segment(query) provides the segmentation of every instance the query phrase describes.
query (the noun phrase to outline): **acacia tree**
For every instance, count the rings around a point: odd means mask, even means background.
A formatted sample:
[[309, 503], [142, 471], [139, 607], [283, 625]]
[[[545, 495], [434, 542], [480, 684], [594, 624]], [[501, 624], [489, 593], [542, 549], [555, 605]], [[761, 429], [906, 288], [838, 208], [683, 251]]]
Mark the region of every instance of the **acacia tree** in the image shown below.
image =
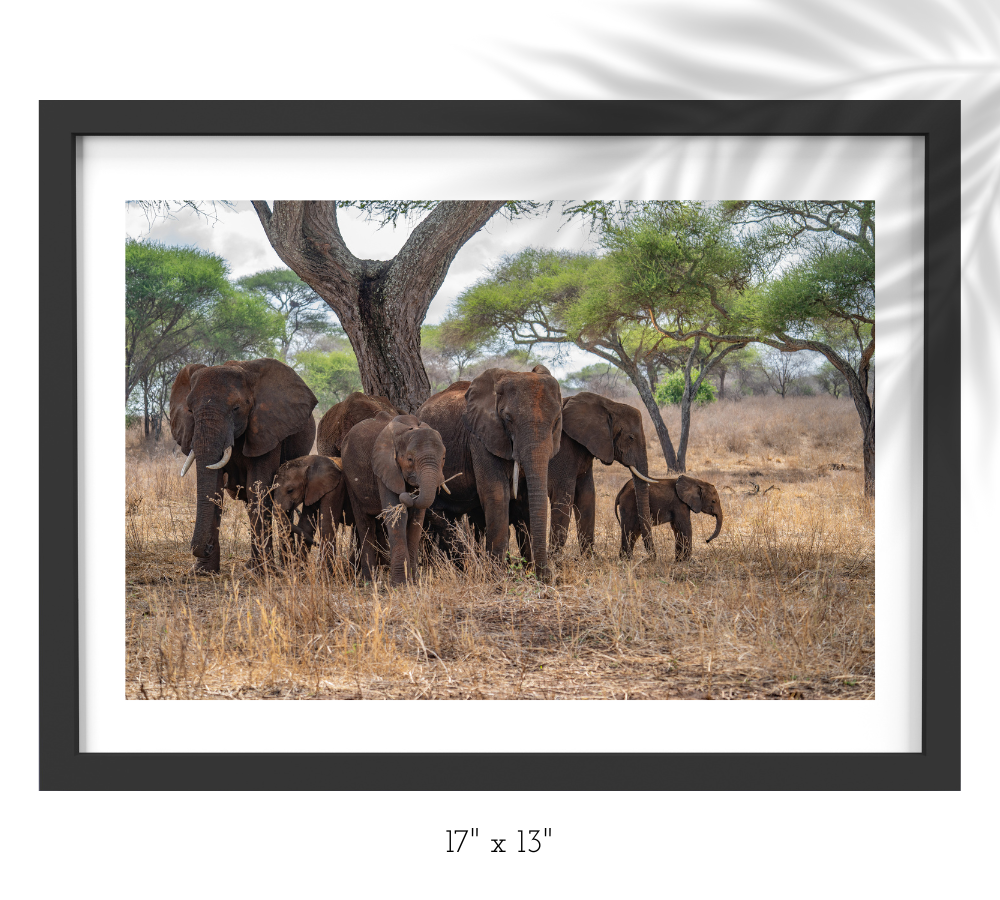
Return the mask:
[[661, 351], [682, 355], [683, 391], [680, 403], [681, 427], [674, 469], [685, 472], [693, 403], [710, 371], [749, 343], [747, 336], [734, 339], [720, 332], [730, 316], [730, 307], [738, 300], [748, 281], [749, 261], [743, 248], [734, 240], [729, 222], [714, 209], [695, 202], [648, 202], [622, 222], [603, 225], [602, 241], [615, 274], [610, 288], [618, 297], [616, 312], [652, 329], [666, 339]]
[[662, 369], [672, 349], [669, 338], [627, 316], [608, 280], [614, 275], [606, 260], [593, 254], [527, 248], [519, 253], [502, 256], [489, 270], [489, 274], [460, 295], [448, 320], [471, 340], [484, 345], [496, 341], [531, 351], [538, 344], [564, 345], [573, 344], [621, 370], [635, 386], [653, 422], [668, 466], [676, 471], [678, 463], [673, 444], [658, 407], [648, 373]]
[[356, 201], [352, 203], [383, 223], [394, 223], [399, 216], [429, 210], [391, 260], [362, 260], [348, 249], [337, 222], [338, 201], [274, 201], [273, 207], [266, 201], [252, 201], [265, 233], [279, 257], [327, 302], [337, 316], [354, 349], [365, 391], [387, 397], [401, 412], [414, 412], [430, 395], [430, 384], [420, 356], [420, 326], [459, 249], [504, 207], [511, 215], [536, 208], [539, 204], [502, 201]]
[[270, 306], [280, 313], [284, 321], [284, 329], [279, 338], [279, 357], [287, 364], [290, 352], [310, 349], [319, 337], [334, 333], [334, 325], [329, 316], [328, 308], [322, 299], [291, 270], [280, 266], [237, 279], [237, 285], [243, 289], [260, 294]]
[[864, 469], [865, 496], [875, 497], [875, 406], [869, 390], [875, 347], [875, 205], [873, 201], [820, 201], [747, 201], [723, 204], [733, 221], [743, 225], [761, 273], [771, 274], [778, 260], [797, 253], [798, 262], [765, 280], [737, 326], [753, 328], [759, 341], [786, 353], [809, 350], [821, 353], [844, 377], [861, 422]]
[[165, 246], [154, 242], [126, 242], [126, 323], [125, 346], [126, 376], [126, 406], [143, 411], [145, 433], [158, 438], [170, 387], [182, 366], [193, 361], [216, 365], [227, 360], [270, 354], [283, 329], [283, 318], [258, 295], [234, 288], [227, 280], [228, 265], [222, 258], [198, 249]]
[[201, 334], [198, 326], [215, 301], [232, 290], [226, 278], [228, 268], [225, 260], [211, 253], [191, 248], [168, 247], [156, 242], [142, 243], [131, 239], [126, 241], [125, 256], [126, 319], [125, 324], [125, 391], [126, 403], [137, 385], [149, 383], [155, 370], [165, 361], [183, 353], [198, 341]]

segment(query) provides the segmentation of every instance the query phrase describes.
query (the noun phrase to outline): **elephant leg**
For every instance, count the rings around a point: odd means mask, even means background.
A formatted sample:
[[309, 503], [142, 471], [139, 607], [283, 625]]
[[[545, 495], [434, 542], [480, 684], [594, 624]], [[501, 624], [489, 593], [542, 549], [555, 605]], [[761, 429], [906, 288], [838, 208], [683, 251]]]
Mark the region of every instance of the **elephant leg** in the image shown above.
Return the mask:
[[675, 540], [675, 561], [683, 561], [690, 559], [692, 550], [692, 529], [689, 511], [686, 516], [682, 514], [674, 517], [671, 522]]
[[390, 581], [394, 587], [405, 583], [407, 579], [408, 549], [408, 516], [405, 512], [391, 525], [387, 525], [387, 539], [389, 551]]
[[337, 526], [337, 517], [330, 501], [325, 496], [320, 502], [318, 518], [320, 541], [321, 564], [325, 564], [329, 570], [333, 571], [337, 550], [336, 532]]
[[593, 552], [596, 523], [596, 492], [592, 467], [582, 478], [577, 481], [574, 503], [574, 512], [581, 555], [587, 557], [593, 556]]
[[561, 485], [552, 492], [552, 501], [550, 507], [550, 552], [555, 555], [562, 550], [567, 540], [570, 520], [574, 513], [573, 494], [572, 487], [567, 490]]
[[425, 516], [425, 510], [411, 510], [408, 518], [406, 538], [408, 561], [407, 577], [409, 581], [417, 582], [419, 548], [423, 530], [423, 523]]
[[532, 560], [530, 538], [530, 532], [528, 523], [523, 521], [519, 521], [514, 525], [515, 539], [519, 554], [526, 562], [530, 564]]
[[296, 553], [299, 559], [306, 561], [311, 546], [315, 539], [319, 515], [318, 505], [304, 506], [299, 516], [298, 529], [294, 541]]
[[621, 510], [621, 537], [620, 558], [625, 559], [631, 559], [633, 555], [635, 546], [640, 532], [638, 523], [632, 521], [624, 514], [624, 510]]
[[486, 534], [486, 521], [485, 512], [480, 508], [470, 511], [467, 515], [468, 522], [472, 532], [472, 536], [477, 545], [482, 542], [485, 542]]
[[[248, 473], [248, 501], [247, 510], [250, 521], [251, 547], [250, 568], [257, 568], [272, 565], [272, 522], [273, 502], [269, 487], [273, 479], [273, 471], [265, 477], [266, 473], [262, 467], [256, 467]], [[277, 454], [279, 448], [275, 448], [265, 459]]]
[[368, 581], [372, 581], [380, 559], [380, 553], [376, 542], [378, 533], [376, 518], [364, 514], [356, 516], [355, 532], [357, 542], [358, 562], [361, 578]]
[[502, 486], [488, 492], [484, 492], [486, 496], [481, 495], [485, 515], [486, 537], [486, 550], [494, 557], [502, 562], [506, 553], [509, 540], [509, 496]]

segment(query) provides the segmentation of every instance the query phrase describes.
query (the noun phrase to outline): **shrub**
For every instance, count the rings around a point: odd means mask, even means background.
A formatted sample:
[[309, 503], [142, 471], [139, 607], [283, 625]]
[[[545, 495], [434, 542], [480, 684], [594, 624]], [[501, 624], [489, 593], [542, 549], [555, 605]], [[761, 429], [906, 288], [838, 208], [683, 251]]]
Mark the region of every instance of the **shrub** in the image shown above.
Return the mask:
[[[671, 404], [680, 405], [684, 390], [684, 372], [677, 371], [669, 375], [658, 384], [655, 394], [655, 399], [660, 406]], [[705, 404], [716, 402], [716, 390], [707, 380], [702, 382], [698, 389], [695, 399], [696, 403]]]

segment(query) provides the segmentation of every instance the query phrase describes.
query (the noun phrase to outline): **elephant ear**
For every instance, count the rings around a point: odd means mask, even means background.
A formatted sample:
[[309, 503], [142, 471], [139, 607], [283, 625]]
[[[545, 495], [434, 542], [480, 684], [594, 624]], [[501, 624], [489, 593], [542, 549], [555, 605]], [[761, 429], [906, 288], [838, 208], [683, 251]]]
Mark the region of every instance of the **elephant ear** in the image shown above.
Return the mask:
[[169, 412], [171, 433], [176, 442], [180, 445], [184, 454], [190, 454], [194, 428], [194, 418], [187, 406], [186, 399], [190, 389], [192, 375], [197, 371], [207, 367], [201, 364], [189, 364], [181, 369], [171, 390], [169, 405]]
[[342, 477], [332, 461], [326, 457], [321, 457], [310, 463], [306, 475], [306, 489], [304, 497], [304, 503], [311, 506], [319, 502], [324, 495], [336, 489], [342, 482]]
[[493, 368], [485, 371], [474, 380], [465, 393], [466, 405], [463, 421], [467, 429], [478, 438], [487, 449], [495, 456], [509, 460], [514, 459], [512, 444], [500, 418], [497, 408], [497, 382], [505, 372], [501, 369]]
[[695, 513], [701, 512], [702, 504], [702, 499], [700, 483], [696, 480], [692, 479], [685, 475], [681, 475], [677, 480], [675, 490], [680, 499]]
[[248, 457], [258, 457], [271, 451], [286, 438], [298, 432], [304, 427], [317, 403], [317, 398], [301, 378], [288, 366], [275, 359], [259, 359], [246, 362], [226, 363], [244, 371], [250, 383], [253, 402], [245, 434], [244, 455]]
[[372, 452], [372, 467], [374, 472], [390, 491], [396, 494], [403, 493], [407, 488], [396, 457], [397, 444], [403, 434], [417, 426], [418, 420], [411, 416], [398, 416], [390, 421], [382, 430], [376, 439]]
[[589, 453], [601, 460], [606, 465], [610, 465], [614, 460], [614, 449], [612, 433], [612, 415], [601, 401], [600, 396], [585, 392], [568, 398], [563, 404], [562, 417], [562, 430], [571, 438], [585, 447]]

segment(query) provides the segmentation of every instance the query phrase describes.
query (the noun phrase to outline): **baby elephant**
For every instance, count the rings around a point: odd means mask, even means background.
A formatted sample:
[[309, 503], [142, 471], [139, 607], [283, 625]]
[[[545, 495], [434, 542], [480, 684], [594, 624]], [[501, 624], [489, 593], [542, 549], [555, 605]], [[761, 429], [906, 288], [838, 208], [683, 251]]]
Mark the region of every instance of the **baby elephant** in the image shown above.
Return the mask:
[[[675, 538], [676, 561], [690, 559], [692, 546], [691, 512], [713, 515], [716, 519], [716, 526], [713, 534], [705, 542], [710, 542], [720, 534], [723, 523], [723, 512], [720, 498], [715, 485], [683, 475], [675, 479], [663, 479], [658, 483], [649, 485], [649, 500], [650, 514], [653, 526], [670, 522]], [[621, 542], [620, 557], [631, 558], [636, 541], [641, 533], [636, 501], [634, 482], [630, 480], [621, 489], [615, 500], [615, 512], [621, 526]]]
[[398, 585], [416, 578], [417, 553], [426, 509], [431, 506], [444, 479], [445, 446], [438, 431], [410, 415], [393, 416], [385, 411], [373, 418], [360, 422], [350, 430], [342, 446], [342, 466], [356, 523], [355, 530], [362, 576], [369, 580], [384, 551], [388, 550], [392, 585]]
[[[344, 525], [353, 525], [353, 516], [347, 494], [345, 477], [333, 459], [325, 456], [311, 455], [290, 460], [280, 467], [275, 477], [273, 491], [273, 502], [289, 522], [291, 533], [297, 537], [300, 548], [304, 556], [315, 542], [314, 537], [319, 532], [319, 543], [328, 562], [331, 563], [336, 553], [336, 527]], [[294, 511], [301, 503], [303, 508], [296, 526], [293, 517]]]

